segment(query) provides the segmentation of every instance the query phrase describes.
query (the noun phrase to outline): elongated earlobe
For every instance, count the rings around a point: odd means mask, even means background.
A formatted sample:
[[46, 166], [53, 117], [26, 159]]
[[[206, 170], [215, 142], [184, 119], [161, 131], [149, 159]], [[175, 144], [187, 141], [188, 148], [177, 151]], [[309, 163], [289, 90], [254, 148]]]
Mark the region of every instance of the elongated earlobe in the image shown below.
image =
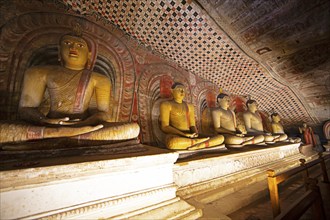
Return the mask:
[[62, 66], [63, 62], [62, 64], [61, 54], [61, 49], [59, 45], [58, 48], [58, 60]]
[[91, 52], [89, 52], [88, 55], [86, 67], [87, 69], [91, 69], [92, 62], [91, 59]]
[[87, 60], [86, 69], [90, 69], [91, 67], [91, 63], [90, 59]]

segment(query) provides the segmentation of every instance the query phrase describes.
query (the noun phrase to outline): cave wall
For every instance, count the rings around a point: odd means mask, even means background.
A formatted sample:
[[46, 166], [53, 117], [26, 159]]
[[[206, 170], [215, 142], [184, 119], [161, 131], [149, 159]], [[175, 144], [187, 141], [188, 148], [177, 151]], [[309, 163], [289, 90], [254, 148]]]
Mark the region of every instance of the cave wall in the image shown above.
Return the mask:
[[[24, 74], [25, 70], [31, 66], [44, 64], [59, 65], [58, 56], [58, 43], [61, 36], [72, 31], [72, 27], [79, 23], [82, 28], [84, 36], [94, 40], [98, 46], [98, 55], [94, 70], [108, 76], [113, 84], [112, 86], [111, 103], [113, 120], [123, 122], [132, 121], [140, 124], [141, 128], [140, 139], [145, 143], [154, 143], [155, 139], [153, 135], [152, 114], [157, 115], [158, 108], [154, 106], [155, 102], [165, 98], [170, 98], [170, 86], [175, 81], [183, 83], [187, 89], [186, 101], [194, 103], [196, 118], [200, 117], [201, 108], [205, 107], [206, 96], [211, 93], [215, 95], [220, 90], [215, 85], [179, 67], [176, 63], [166, 60], [160, 55], [142, 45], [111, 24], [100, 24], [96, 21], [92, 21], [85, 18], [68, 13], [56, 4], [39, 4], [7, 5], [11, 11], [6, 10], [6, 16], [1, 28], [0, 50], [1, 56], [0, 92], [1, 96], [0, 120], [15, 120], [19, 118], [17, 112]], [[157, 116], [154, 120], [158, 120]]]
[[[113, 84], [111, 100], [113, 118], [118, 121], [135, 121], [141, 125], [141, 139], [147, 143], [155, 142], [153, 133], [158, 115], [154, 115], [160, 98], [169, 98], [169, 85], [174, 81], [180, 81], [187, 86], [187, 101], [194, 103], [199, 127], [203, 110], [207, 107], [213, 107], [220, 87], [228, 94], [245, 99], [249, 96], [258, 101], [260, 110], [268, 114], [274, 111], [279, 113], [285, 126], [293, 131], [304, 121], [320, 129], [324, 121], [328, 119], [329, 104], [328, 71], [329, 45], [325, 34], [324, 40], [318, 44], [311, 44], [313, 48], [299, 47], [294, 53], [278, 56], [281, 51], [275, 47], [262, 47], [259, 42], [273, 42], [250, 34], [244, 33], [240, 39], [235, 31], [252, 19], [241, 20], [240, 26], [230, 25], [236, 16], [241, 16], [240, 7], [233, 7], [230, 2], [212, 1], [153, 1], [106, 1], [92, 2], [47, 0], [39, 1], [30, 1], [16, 0], [4, 2], [1, 6], [0, 65], [0, 120], [17, 119], [17, 110], [24, 72], [30, 65], [57, 64], [57, 45], [59, 37], [63, 34], [69, 32], [76, 23], [82, 24], [84, 35], [95, 40], [98, 45], [98, 58], [94, 70], [109, 76]], [[223, 20], [221, 24], [215, 17], [221, 13]], [[292, 73], [297, 70], [307, 70], [302, 74]], [[241, 10], [249, 11], [247, 2]], [[320, 80], [312, 81], [317, 75]], [[247, 11], [242, 14], [249, 17]], [[263, 58], [258, 59], [255, 54]], [[319, 60], [324, 61], [321, 66]], [[260, 14], [259, 19], [264, 18]]]

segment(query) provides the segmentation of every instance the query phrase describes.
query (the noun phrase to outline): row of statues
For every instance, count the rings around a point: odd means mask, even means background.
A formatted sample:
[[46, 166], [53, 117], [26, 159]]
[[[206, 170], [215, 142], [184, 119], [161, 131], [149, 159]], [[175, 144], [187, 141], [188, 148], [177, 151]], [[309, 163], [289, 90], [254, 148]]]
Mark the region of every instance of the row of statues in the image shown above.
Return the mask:
[[[176, 83], [172, 87], [172, 92], [173, 100], [162, 102], [160, 106], [160, 120], [161, 130], [168, 135], [166, 135], [166, 147], [170, 149], [182, 150], [185, 149], [191, 150], [212, 147], [225, 143], [227, 147], [240, 148], [246, 145], [266, 143], [274, 143], [280, 141], [285, 141], [289, 138], [284, 132], [283, 127], [280, 122], [280, 116], [276, 113], [272, 114], [272, 132], [268, 132], [264, 129], [261, 116], [257, 111], [257, 103], [253, 100], [248, 100], [246, 104], [248, 110], [243, 113], [243, 117], [246, 130], [246, 135], [237, 125], [235, 113], [229, 109], [230, 103], [230, 97], [225, 94], [220, 94], [217, 96], [218, 108], [212, 109], [211, 115], [214, 128], [217, 134], [209, 137], [198, 133], [195, 125], [194, 108], [192, 105], [183, 101], [185, 94], [184, 84]], [[301, 142], [297, 139], [291, 142]]]
[[[64, 137], [77, 140], [108, 141], [117, 141], [133, 139], [138, 137], [140, 129], [137, 123], [117, 123], [112, 121], [109, 115], [111, 84], [107, 77], [89, 70], [92, 62], [91, 57], [96, 57], [91, 51], [88, 40], [79, 35], [67, 34], [60, 39], [59, 48], [59, 59], [62, 65], [56, 66], [38, 66], [29, 68], [25, 73], [21, 97], [19, 105], [19, 115], [24, 122], [0, 122], [0, 143], [17, 142], [31, 140]], [[273, 120], [272, 126], [273, 133], [264, 131], [261, 117], [257, 111], [257, 102], [250, 99], [246, 104], [248, 109], [243, 115], [245, 126], [248, 133], [244, 134], [237, 126], [235, 113], [229, 109], [230, 99], [227, 94], [221, 94], [216, 98], [220, 106], [212, 111], [212, 119], [216, 135], [206, 136], [198, 133], [195, 122], [194, 106], [183, 101], [186, 92], [183, 84], [175, 83], [171, 88], [173, 100], [162, 102], [160, 106], [160, 128], [166, 135], [165, 146], [170, 149], [181, 150], [194, 150], [218, 146], [224, 143], [228, 146], [235, 147], [240, 147], [251, 144], [270, 143], [286, 140], [288, 138], [284, 131], [278, 114], [271, 115]], [[43, 100], [46, 89], [49, 93], [50, 109], [46, 115], [41, 112], [39, 108]], [[90, 112], [88, 108], [93, 96], [95, 97], [97, 108]]]

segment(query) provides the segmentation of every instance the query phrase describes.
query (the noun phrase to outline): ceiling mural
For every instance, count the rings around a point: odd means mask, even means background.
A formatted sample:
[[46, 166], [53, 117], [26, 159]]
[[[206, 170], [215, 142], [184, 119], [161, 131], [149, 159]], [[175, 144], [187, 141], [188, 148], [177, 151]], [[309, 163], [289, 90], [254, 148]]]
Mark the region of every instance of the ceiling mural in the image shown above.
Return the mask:
[[330, 118], [330, 2], [326, 0], [308, 1], [310, 0], [284, 0], [264, 1], [260, 0], [240, 1], [232, 1], [198, 0], [200, 5], [214, 20], [225, 32], [230, 34], [233, 39], [243, 50], [266, 68], [272, 76], [291, 88], [300, 99], [313, 117], [316, 123], [321, 122]]
[[[329, 111], [329, 87], [326, 83], [327, 78], [321, 70], [329, 71], [329, 65], [320, 66], [320, 64], [329, 62], [329, 43], [324, 42], [306, 47], [301, 46], [297, 49], [293, 46], [305, 44], [313, 34], [306, 36], [302, 34], [306, 26], [312, 31], [322, 27], [327, 21], [316, 22], [317, 18], [326, 19], [325, 14], [315, 17], [315, 13], [329, 12], [329, 1], [303, 1], [301, 6], [292, 13], [294, 7], [302, 1], [288, 1], [284, 0], [268, 1], [253, 0], [249, 1], [204, 0], [194, 1], [156, 0], [133, 1], [135, 0], [89, 1], [62, 0], [73, 11], [81, 15], [93, 16], [115, 25], [143, 44], [158, 52], [168, 59], [175, 62], [181, 67], [214, 83], [232, 94], [245, 96], [249, 95], [258, 102], [261, 109], [268, 112], [273, 109], [283, 116], [285, 122], [294, 124], [303, 121], [310, 123], [318, 123], [327, 119]], [[313, 33], [321, 38], [328, 39], [328, 26], [323, 32]], [[315, 75], [319, 75], [318, 79], [325, 78], [318, 83], [314, 79]], [[294, 26], [287, 22], [295, 17]], [[303, 12], [309, 13], [304, 17], [300, 17]], [[318, 71], [311, 73], [310, 71], [315, 69]], [[317, 95], [321, 101], [315, 100]], [[321, 50], [323, 54], [317, 54]]]
[[[52, 0], [34, 1], [30, 0], [22, 2], [22, 7], [30, 2], [50, 5], [58, 10], [102, 23], [113, 32], [113, 25], [141, 44], [191, 73], [213, 83], [232, 95], [248, 96], [258, 101], [260, 110], [269, 112], [273, 109], [279, 113], [286, 124], [299, 124], [303, 121], [313, 124], [318, 124], [330, 118], [330, 81], [329, 71], [330, 65], [329, 15], [330, 3], [324, 0], [315, 1], [287, 0], [264, 1], [260, 0], [197, 0], [94, 0], [90, 1], [80, 0]], [[6, 11], [2, 11], [5, 18]]]

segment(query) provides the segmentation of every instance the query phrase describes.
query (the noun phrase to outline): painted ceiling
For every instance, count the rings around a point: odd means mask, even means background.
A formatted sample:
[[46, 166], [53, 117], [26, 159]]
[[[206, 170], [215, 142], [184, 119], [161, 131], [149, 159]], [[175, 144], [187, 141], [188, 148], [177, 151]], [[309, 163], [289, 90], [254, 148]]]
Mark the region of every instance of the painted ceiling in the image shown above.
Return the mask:
[[188, 0], [93, 0], [89, 1], [81, 0], [54, 0], [60, 9], [72, 14], [103, 23], [108, 27], [116, 26], [132, 38], [159, 54], [166, 59], [176, 63], [182, 68], [215, 84], [226, 92], [235, 95], [248, 96], [258, 101], [260, 109], [270, 113], [273, 109], [280, 114], [286, 124], [300, 124], [304, 121], [311, 124], [321, 124], [330, 117], [330, 2], [326, 0], [274, 0], [270, 1], [258, 0], [200, 0], [196, 1]]
[[146, 0], [142, 1], [126, 0], [119, 0], [105, 1], [101, 0], [87, 1], [62, 0], [70, 9], [81, 15], [92, 16], [102, 19], [115, 25], [140, 42], [163, 55], [183, 68], [212, 82], [221, 87], [228, 93], [245, 96], [249, 95], [259, 103], [261, 109], [268, 112], [273, 109], [281, 115], [289, 123], [299, 123], [303, 121], [316, 124], [321, 123], [330, 118], [330, 8], [330, 2], [326, 0], [313, 1], [307, 0], [276, 0], [272, 1], [254, 0], [200, 0], [196, 1], [182, 0]]

